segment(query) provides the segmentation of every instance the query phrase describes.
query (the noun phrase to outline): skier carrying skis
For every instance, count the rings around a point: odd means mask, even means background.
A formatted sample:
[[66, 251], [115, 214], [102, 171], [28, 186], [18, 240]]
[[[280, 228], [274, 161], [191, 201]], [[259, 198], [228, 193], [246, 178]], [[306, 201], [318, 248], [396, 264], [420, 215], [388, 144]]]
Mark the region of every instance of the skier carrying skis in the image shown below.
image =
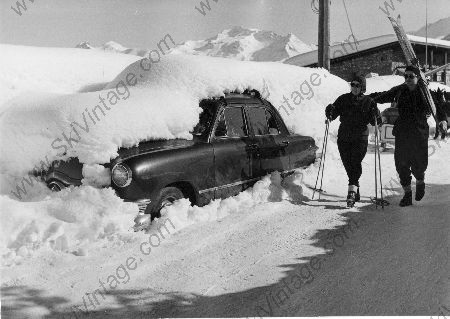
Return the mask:
[[[428, 145], [429, 127], [427, 123], [427, 116], [429, 113], [426, 102], [422, 96], [417, 84], [420, 73], [419, 69], [413, 66], [407, 66], [405, 70], [405, 83], [401, 85], [394, 87], [388, 91], [369, 94], [377, 103], [386, 103], [396, 101], [399, 112], [399, 116], [394, 125], [393, 134], [395, 137], [395, 151], [394, 155], [396, 170], [399, 175], [400, 181], [404, 191], [404, 195], [400, 202], [401, 207], [412, 205], [411, 173], [416, 179], [416, 187], [415, 200], [419, 201], [425, 196], [425, 184], [424, 180], [425, 174], [428, 164]], [[436, 116], [439, 122], [439, 128], [445, 132], [447, 129], [447, 119], [441, 108], [437, 106], [436, 111]]]
[[380, 113], [373, 99], [368, 96], [363, 94], [366, 90], [366, 79], [362, 76], [358, 75], [354, 75], [351, 82], [351, 92], [339, 96], [335, 102], [327, 106], [325, 112], [326, 117], [331, 121], [340, 116], [340, 126], [338, 132], [338, 138], [337, 142], [340, 155], [349, 180], [348, 186], [347, 207], [353, 207], [356, 201], [360, 201], [359, 180], [362, 174], [362, 161], [366, 155], [368, 143], [368, 123], [375, 125], [375, 115], [381, 124]]

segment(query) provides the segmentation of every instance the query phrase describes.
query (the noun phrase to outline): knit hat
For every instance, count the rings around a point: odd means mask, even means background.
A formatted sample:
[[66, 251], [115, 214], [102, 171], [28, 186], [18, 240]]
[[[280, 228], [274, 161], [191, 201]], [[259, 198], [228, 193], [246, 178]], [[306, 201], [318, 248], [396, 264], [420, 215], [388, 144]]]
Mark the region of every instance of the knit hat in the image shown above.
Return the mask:
[[412, 72], [418, 77], [420, 77], [420, 70], [414, 66], [413, 65], [409, 65], [405, 68], [405, 72], [408, 71]]
[[351, 79], [350, 83], [354, 81], [359, 82], [361, 85], [361, 94], [365, 92], [366, 92], [366, 78], [363, 76], [358, 74], [354, 74]]

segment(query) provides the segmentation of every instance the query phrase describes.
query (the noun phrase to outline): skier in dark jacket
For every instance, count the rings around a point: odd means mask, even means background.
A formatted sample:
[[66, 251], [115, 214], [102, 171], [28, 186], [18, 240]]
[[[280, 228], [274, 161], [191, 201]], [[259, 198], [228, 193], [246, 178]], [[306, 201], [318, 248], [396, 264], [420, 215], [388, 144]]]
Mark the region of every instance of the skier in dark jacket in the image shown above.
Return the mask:
[[380, 114], [373, 99], [363, 94], [366, 90], [366, 79], [361, 76], [355, 75], [351, 82], [351, 92], [339, 96], [335, 102], [326, 107], [326, 117], [331, 121], [340, 116], [340, 126], [338, 132], [338, 138], [337, 142], [340, 155], [349, 179], [348, 187], [347, 206], [352, 208], [355, 202], [360, 200], [359, 183], [359, 179], [362, 174], [362, 161], [366, 155], [368, 143], [368, 123], [375, 125], [375, 116], [377, 116], [379, 122], [381, 122]]
[[[400, 207], [412, 205], [411, 172], [416, 179], [416, 187], [415, 200], [419, 201], [425, 196], [425, 184], [424, 180], [425, 174], [428, 164], [428, 147], [429, 127], [427, 121], [427, 116], [429, 113], [426, 102], [422, 96], [417, 83], [420, 76], [420, 71], [416, 68], [412, 66], [407, 66], [405, 72], [405, 83], [401, 85], [394, 87], [388, 91], [369, 94], [378, 103], [386, 103], [396, 101], [399, 112], [399, 116], [394, 125], [393, 134], [395, 137], [395, 151], [394, 156], [396, 169], [400, 179], [400, 182], [404, 190], [404, 196], [400, 202]], [[437, 107], [437, 116], [439, 123], [439, 129], [447, 131], [447, 119], [441, 108]]]

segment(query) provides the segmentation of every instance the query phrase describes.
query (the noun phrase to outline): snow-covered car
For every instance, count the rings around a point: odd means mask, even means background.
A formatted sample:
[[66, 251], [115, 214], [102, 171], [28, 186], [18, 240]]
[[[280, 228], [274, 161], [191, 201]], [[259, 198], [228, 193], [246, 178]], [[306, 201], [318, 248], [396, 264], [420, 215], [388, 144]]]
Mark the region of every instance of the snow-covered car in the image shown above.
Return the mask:
[[[193, 140], [180, 139], [147, 141], [131, 148], [123, 148], [119, 150], [119, 156], [109, 163], [111, 170], [111, 184], [119, 196], [125, 200], [138, 203], [141, 212], [149, 213], [157, 217], [162, 207], [182, 198], [188, 198], [194, 204], [201, 206], [216, 198], [225, 198], [236, 194], [251, 186], [258, 180], [273, 171], [278, 171], [286, 175], [292, 172], [297, 168], [306, 167], [315, 161], [317, 148], [312, 137], [290, 133], [277, 110], [267, 101], [261, 98], [258, 91], [242, 93], [231, 93], [219, 98], [203, 100], [200, 104], [202, 111], [199, 117], [199, 121], [192, 131]], [[59, 182], [67, 185], [67, 180]], [[60, 171], [59, 176], [65, 176]]]
[[224, 98], [205, 100], [200, 103], [202, 110], [199, 122], [192, 132], [193, 140], [150, 141], [129, 149], [122, 149], [119, 156], [111, 164], [112, 170], [111, 174], [112, 184], [119, 196], [125, 200], [138, 202], [142, 211], [156, 215], [163, 206], [183, 197], [189, 198], [192, 203], [201, 206], [216, 198], [225, 198], [238, 193], [253, 184], [262, 177], [273, 171], [278, 171], [287, 174], [298, 168], [307, 166], [315, 161], [317, 147], [312, 137], [290, 134], [277, 110], [268, 102], [261, 98], [258, 93], [253, 94], [228, 94]]

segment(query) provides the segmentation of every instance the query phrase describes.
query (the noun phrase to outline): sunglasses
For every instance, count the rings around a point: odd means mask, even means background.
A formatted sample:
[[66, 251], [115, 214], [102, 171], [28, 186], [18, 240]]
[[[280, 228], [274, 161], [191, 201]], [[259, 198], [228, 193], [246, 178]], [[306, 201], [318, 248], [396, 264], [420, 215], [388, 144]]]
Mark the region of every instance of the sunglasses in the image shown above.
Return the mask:
[[406, 79], [410, 78], [408, 79], [413, 79], [417, 76], [414, 74], [408, 74], [410, 75], [406, 74], [404, 76], [405, 80]]
[[353, 82], [349, 85], [352, 87], [360, 88], [358, 87], [362, 86], [360, 84], [356, 82]]

